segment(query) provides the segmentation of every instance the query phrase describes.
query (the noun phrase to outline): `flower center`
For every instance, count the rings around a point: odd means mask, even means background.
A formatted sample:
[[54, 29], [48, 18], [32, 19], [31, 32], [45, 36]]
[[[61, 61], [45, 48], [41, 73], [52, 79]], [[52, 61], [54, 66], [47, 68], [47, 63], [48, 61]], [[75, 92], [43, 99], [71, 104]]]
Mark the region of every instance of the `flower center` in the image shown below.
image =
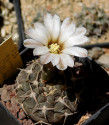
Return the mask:
[[53, 43], [49, 45], [50, 53], [58, 54], [60, 51], [60, 45], [57, 44], [57, 43]]

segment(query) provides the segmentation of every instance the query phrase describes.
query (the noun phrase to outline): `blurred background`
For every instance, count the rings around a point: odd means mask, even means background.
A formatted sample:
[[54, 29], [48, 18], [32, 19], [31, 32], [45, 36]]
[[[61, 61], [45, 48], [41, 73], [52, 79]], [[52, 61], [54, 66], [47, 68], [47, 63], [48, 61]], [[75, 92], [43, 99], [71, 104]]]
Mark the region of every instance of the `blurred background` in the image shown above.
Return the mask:
[[[25, 30], [31, 27], [32, 23], [37, 21], [42, 22], [43, 16], [46, 12], [55, 13], [59, 15], [62, 21], [63, 21], [64, 18], [69, 17], [74, 20], [77, 26], [82, 25], [87, 28], [87, 36], [89, 36], [91, 41], [89, 44], [105, 42], [108, 42], [109, 40], [109, 0], [21, 0], [21, 12], [24, 24], [24, 28]], [[12, 38], [17, 45], [19, 40], [18, 32], [18, 28], [16, 16], [13, 3], [8, 0], [1, 0], [0, 3], [0, 43], [11, 35], [12, 35]]]

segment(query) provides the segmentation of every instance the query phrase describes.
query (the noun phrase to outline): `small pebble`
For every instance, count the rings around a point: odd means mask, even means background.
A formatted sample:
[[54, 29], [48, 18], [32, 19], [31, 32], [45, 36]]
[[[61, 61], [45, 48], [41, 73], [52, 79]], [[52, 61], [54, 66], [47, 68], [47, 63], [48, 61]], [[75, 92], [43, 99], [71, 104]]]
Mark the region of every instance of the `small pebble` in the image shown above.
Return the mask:
[[20, 108], [16, 102], [16, 98], [14, 97], [12, 97], [11, 100], [12, 107], [15, 111], [17, 114], [19, 112]]
[[109, 53], [106, 53], [101, 56], [99, 58], [97, 61], [97, 62], [107, 68], [109, 68]]
[[9, 92], [12, 88], [12, 85], [9, 85], [6, 87]]
[[1, 31], [1, 36], [4, 37], [5, 37], [6, 33], [5, 28], [2, 28]]
[[23, 110], [21, 108], [19, 114], [19, 119], [21, 120], [25, 118], [26, 116]]
[[100, 57], [104, 52], [102, 48], [98, 47], [96, 47], [92, 48], [92, 49], [88, 51], [88, 56], [89, 56], [94, 59], [96, 59]]
[[7, 106], [8, 110], [11, 110], [12, 112], [12, 105], [9, 100], [8, 102], [7, 100], [6, 104], [6, 108]]
[[18, 33], [15, 33], [12, 37], [13, 41], [18, 39], [19, 35], [18, 37]]
[[10, 100], [9, 94], [7, 90], [5, 89], [3, 89], [1, 94], [1, 98], [3, 101], [7, 101]]
[[2, 94], [3, 88], [0, 88], [0, 96]]

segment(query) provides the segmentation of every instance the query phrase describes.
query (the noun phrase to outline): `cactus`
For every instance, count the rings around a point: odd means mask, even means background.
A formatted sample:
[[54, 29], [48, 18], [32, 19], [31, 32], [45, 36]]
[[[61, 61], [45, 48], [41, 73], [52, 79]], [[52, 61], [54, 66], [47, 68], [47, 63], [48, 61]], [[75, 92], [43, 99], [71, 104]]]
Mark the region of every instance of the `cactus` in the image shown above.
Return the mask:
[[84, 26], [87, 30], [87, 36], [99, 37], [97, 38], [101, 37], [101, 35], [105, 34], [109, 29], [109, 16], [105, 13], [103, 9], [98, 7], [98, 5], [94, 5], [90, 7], [88, 7], [84, 5], [83, 4], [82, 10], [79, 14], [75, 14], [75, 18], [78, 26]]
[[[83, 48], [75, 46], [81, 44], [88, 42], [89, 39], [85, 36], [86, 30], [84, 27], [78, 27], [77, 29], [75, 25], [72, 21], [70, 24], [70, 19], [66, 17], [61, 26], [60, 18], [56, 13], [53, 17], [50, 13], [47, 13], [44, 17], [44, 25], [40, 23], [34, 23], [34, 27], [27, 30], [25, 33], [33, 39], [28, 39], [24, 40], [24, 46], [28, 48], [34, 48], [33, 53], [34, 56], [40, 55], [39, 59], [37, 60], [32, 61], [32, 63], [25, 69], [21, 69], [21, 71], [18, 76], [16, 82], [17, 82], [17, 86], [16, 90], [19, 104], [20, 104], [27, 115], [28, 115], [34, 120], [38, 123], [53, 124], [61, 123], [65, 124], [66, 120], [69, 116], [73, 116], [77, 110], [78, 104], [78, 100], [79, 96], [78, 95], [75, 91], [75, 87], [78, 88], [75, 84], [76, 77], [75, 79], [74, 77], [75, 75], [78, 70], [75, 70], [74, 63], [75, 59], [74, 56], [81, 57], [87, 57], [87, 50]], [[81, 95], [81, 87], [79, 91]], [[55, 29], [54, 31], [54, 27], [55, 25]], [[66, 31], [64, 30], [67, 29]]]
[[[16, 89], [17, 97], [18, 101], [25, 113], [38, 123], [52, 124], [57, 123], [61, 123], [65, 124], [67, 117], [71, 116], [76, 112], [78, 105], [78, 100], [74, 91], [74, 79], [72, 83], [68, 78], [72, 76], [65, 76], [64, 71], [60, 71], [55, 68], [54, 69], [53, 71], [52, 67], [53, 69], [52, 65], [50, 68], [50, 64], [46, 65], [42, 65], [39, 60], [35, 60], [26, 68], [21, 70], [16, 80], [17, 85]], [[53, 75], [51, 77], [51, 71]], [[47, 80], [46, 78], [47, 76]]]

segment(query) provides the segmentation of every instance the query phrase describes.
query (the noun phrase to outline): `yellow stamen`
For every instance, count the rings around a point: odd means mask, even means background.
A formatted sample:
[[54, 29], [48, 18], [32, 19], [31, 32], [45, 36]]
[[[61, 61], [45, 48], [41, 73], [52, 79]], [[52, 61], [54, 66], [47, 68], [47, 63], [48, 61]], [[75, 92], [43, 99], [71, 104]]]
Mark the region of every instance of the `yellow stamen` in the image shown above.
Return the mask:
[[49, 45], [50, 53], [58, 54], [60, 51], [60, 45], [57, 44], [57, 43], [53, 43]]

